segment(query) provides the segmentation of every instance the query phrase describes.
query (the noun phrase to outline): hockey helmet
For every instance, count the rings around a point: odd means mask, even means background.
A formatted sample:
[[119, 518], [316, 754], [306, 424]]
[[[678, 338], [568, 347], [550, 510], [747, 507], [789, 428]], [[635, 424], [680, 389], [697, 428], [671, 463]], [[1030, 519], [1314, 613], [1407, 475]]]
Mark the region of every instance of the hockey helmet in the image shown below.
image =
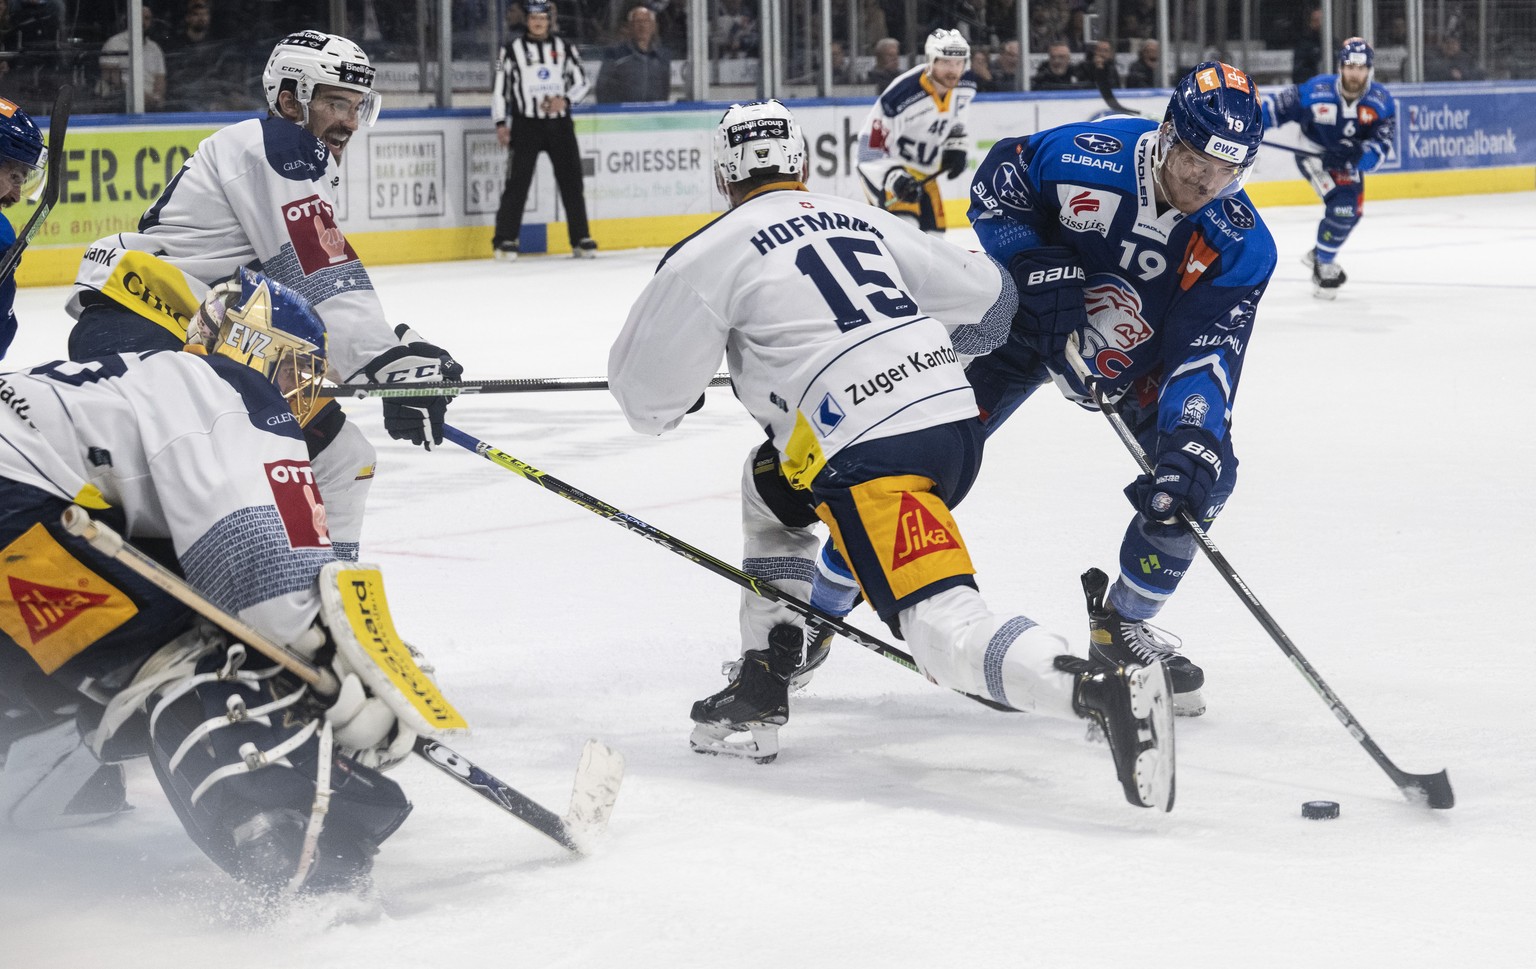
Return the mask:
[[726, 194], [726, 186], [769, 174], [800, 180], [804, 177], [806, 161], [806, 145], [799, 125], [787, 107], [776, 99], [733, 105], [725, 112], [717, 127], [714, 143], [714, 163], [717, 181], [722, 194]]
[[326, 369], [327, 337], [325, 326], [301, 296], [261, 274], [242, 267], [238, 276], [212, 288], [189, 327], [188, 344], [237, 361], [259, 372], [276, 386], [302, 426], [314, 415], [320, 405], [318, 391]]
[[313, 30], [305, 30], [289, 34], [273, 49], [262, 75], [263, 88], [270, 111], [278, 113], [278, 95], [291, 81], [296, 98], [307, 110], [316, 85], [328, 85], [361, 93], [364, 97], [358, 108], [359, 126], [371, 127], [377, 119], [382, 103], [380, 95], [372, 89], [376, 71], [364, 51], [348, 38]]
[[43, 185], [43, 174], [47, 161], [47, 151], [38, 127], [20, 106], [0, 97], [0, 196], [8, 195], [14, 185], [17, 191], [17, 199], [24, 198], [35, 199]]
[[938, 59], [956, 59], [964, 61], [968, 67], [971, 54], [970, 44], [958, 30], [940, 28], [933, 31], [925, 41], [924, 49], [927, 63], [931, 67]]
[[1215, 198], [1229, 197], [1241, 190], [1258, 156], [1263, 133], [1263, 116], [1257, 88], [1246, 73], [1231, 65], [1215, 61], [1199, 64], [1174, 87], [1161, 131], [1154, 171], [1159, 175], [1175, 146], [1183, 146], [1196, 154], [1195, 161], [1224, 167], [1229, 181], [1216, 192]]
[[1337, 55], [1337, 63], [1341, 66], [1347, 65], [1362, 66], [1369, 68], [1374, 68], [1374, 51], [1371, 45], [1361, 37], [1356, 36], [1346, 39], [1342, 44]]

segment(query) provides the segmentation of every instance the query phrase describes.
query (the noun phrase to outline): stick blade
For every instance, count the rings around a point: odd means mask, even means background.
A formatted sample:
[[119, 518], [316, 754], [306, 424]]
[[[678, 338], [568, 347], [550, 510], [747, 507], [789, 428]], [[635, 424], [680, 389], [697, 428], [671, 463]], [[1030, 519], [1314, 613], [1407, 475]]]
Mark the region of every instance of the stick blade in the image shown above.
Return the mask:
[[625, 762], [621, 753], [592, 738], [585, 744], [577, 770], [570, 807], [563, 821], [567, 831], [580, 852], [589, 853], [606, 829], [619, 792], [625, 769]]
[[1456, 802], [1446, 769], [1434, 774], [1404, 774], [1398, 784], [1409, 801], [1426, 803], [1431, 809], [1444, 810], [1452, 808]]

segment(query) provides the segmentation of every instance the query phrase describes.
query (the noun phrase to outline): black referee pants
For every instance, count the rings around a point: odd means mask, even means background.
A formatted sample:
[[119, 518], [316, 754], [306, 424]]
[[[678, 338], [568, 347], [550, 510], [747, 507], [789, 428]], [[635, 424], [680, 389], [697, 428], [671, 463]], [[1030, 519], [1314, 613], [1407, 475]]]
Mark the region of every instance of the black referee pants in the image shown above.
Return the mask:
[[543, 119], [514, 116], [509, 118], [510, 134], [508, 174], [497, 212], [493, 246], [506, 241], [516, 242], [519, 238], [524, 209], [539, 153], [546, 153], [550, 158], [567, 219], [569, 238], [572, 248], [590, 235], [583, 193], [581, 162], [573, 122], [570, 117]]

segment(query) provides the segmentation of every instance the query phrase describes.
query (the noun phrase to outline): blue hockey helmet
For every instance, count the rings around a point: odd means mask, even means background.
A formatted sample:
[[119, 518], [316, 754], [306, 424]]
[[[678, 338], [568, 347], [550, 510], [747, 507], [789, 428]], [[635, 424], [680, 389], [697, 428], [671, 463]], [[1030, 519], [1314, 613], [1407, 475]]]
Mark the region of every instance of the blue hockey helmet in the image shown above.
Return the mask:
[[1342, 44], [1337, 55], [1337, 63], [1341, 66], [1347, 65], [1362, 66], [1369, 68], [1374, 68], [1374, 51], [1371, 45], [1361, 37], [1356, 36], [1346, 39]]
[[242, 267], [237, 277], [212, 288], [189, 329], [188, 342], [257, 370], [278, 388], [301, 424], [307, 423], [319, 407], [318, 391], [326, 369], [327, 335], [324, 324], [300, 295], [258, 273]]
[[1257, 88], [1246, 73], [1231, 65], [1215, 61], [1199, 64], [1175, 86], [1165, 117], [1160, 139], [1160, 151], [1155, 161], [1158, 174], [1176, 143], [1202, 156], [1207, 164], [1221, 164], [1228, 181], [1216, 191], [1215, 198], [1232, 196], [1240, 191], [1257, 159], [1263, 133], [1263, 115]]
[[16, 104], [0, 97], [0, 199], [9, 205], [23, 198], [35, 198], [43, 185], [43, 174], [47, 161], [47, 151], [41, 134], [35, 122]]

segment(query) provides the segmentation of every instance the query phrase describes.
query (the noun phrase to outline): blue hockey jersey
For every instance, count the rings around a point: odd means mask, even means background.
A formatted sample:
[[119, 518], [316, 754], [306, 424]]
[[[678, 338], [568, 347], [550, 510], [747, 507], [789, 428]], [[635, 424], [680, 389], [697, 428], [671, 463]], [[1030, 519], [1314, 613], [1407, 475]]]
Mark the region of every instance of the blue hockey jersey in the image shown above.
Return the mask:
[[1356, 167], [1363, 173], [1372, 171], [1395, 155], [1396, 108], [1394, 99], [1383, 85], [1372, 81], [1360, 99], [1348, 101], [1339, 90], [1337, 73], [1315, 77], [1302, 84], [1284, 88], [1275, 96], [1265, 98], [1263, 105], [1266, 127], [1290, 123], [1300, 124], [1302, 135], [1325, 152], [1346, 143], [1360, 145], [1362, 152]]
[[1084, 272], [1089, 327], [1079, 335], [1085, 361], [1112, 398], [1131, 391], [1144, 406], [1157, 405], [1159, 431], [1199, 425], [1224, 441], [1257, 304], [1276, 265], [1276, 248], [1270, 233], [1244, 193], [1213, 201], [1192, 217], [1172, 208], [1158, 214], [1151, 172], [1159, 125], [1149, 119], [1118, 117], [1054, 128], [1030, 136], [999, 141], [981, 164], [972, 185], [969, 215], [984, 249], [1005, 266], [1022, 250], [1046, 245], [1072, 248]]

